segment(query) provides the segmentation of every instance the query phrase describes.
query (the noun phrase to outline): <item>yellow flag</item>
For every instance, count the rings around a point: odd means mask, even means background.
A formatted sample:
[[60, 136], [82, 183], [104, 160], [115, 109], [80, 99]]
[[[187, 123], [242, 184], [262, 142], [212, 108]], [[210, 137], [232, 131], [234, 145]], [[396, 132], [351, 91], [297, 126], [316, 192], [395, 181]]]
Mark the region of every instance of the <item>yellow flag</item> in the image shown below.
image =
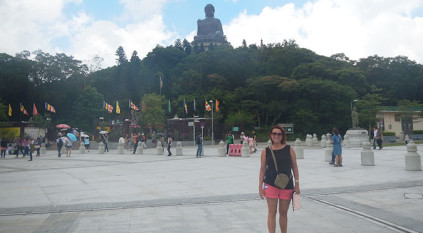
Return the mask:
[[116, 113], [119, 114], [120, 114], [120, 109], [118, 101], [116, 101]]
[[12, 114], [12, 109], [10, 103], [9, 106], [8, 114], [11, 118]]

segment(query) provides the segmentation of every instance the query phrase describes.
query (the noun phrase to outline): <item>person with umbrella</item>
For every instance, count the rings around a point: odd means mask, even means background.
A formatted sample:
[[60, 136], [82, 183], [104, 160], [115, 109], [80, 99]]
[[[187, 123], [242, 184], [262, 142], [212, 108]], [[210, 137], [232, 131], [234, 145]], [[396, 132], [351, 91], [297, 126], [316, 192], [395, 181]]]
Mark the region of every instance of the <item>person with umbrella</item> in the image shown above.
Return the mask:
[[59, 159], [61, 156], [61, 150], [63, 146], [63, 141], [62, 136], [63, 135], [59, 134], [57, 139], [56, 139], [58, 154]]
[[72, 141], [76, 141], [77, 140], [75, 135], [71, 133], [67, 133], [69, 134], [66, 134], [65, 140], [64, 144], [65, 144], [67, 154], [66, 157], [70, 157], [71, 156], [72, 146]]

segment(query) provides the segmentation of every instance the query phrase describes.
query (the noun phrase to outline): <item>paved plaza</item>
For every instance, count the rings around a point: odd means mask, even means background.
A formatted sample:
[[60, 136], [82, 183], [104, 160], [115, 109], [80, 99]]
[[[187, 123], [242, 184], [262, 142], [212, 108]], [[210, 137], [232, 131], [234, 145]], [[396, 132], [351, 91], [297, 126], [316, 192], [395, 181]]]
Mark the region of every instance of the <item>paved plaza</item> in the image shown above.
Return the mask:
[[[9, 155], [0, 160], [0, 233], [40, 233], [44, 232], [71, 233], [107, 232], [114, 233], [158, 232], [193, 233], [226, 233], [267, 232], [267, 204], [258, 197], [258, 175], [260, 163], [260, 152], [267, 145], [259, 143], [259, 151], [249, 157], [218, 157], [218, 146], [205, 146], [203, 158], [195, 158], [196, 147], [183, 147], [183, 156], [156, 155], [156, 149], [146, 149], [141, 155], [129, 153], [118, 154], [116, 149], [101, 155], [95, 150], [82, 154], [74, 149], [71, 158], [58, 158], [56, 151], [48, 150], [46, 155], [35, 157], [32, 162]], [[318, 147], [304, 147], [304, 159], [298, 159], [303, 209], [297, 211], [289, 210], [288, 232], [319, 232], [323, 233], [356, 232], [382, 233], [391, 232], [423, 232], [423, 171], [406, 171], [404, 157], [407, 152], [405, 145], [374, 150], [375, 166], [361, 166], [361, 148], [343, 148], [344, 167], [334, 167], [325, 162], [325, 150]], [[423, 145], [418, 145], [418, 152], [422, 153]]]

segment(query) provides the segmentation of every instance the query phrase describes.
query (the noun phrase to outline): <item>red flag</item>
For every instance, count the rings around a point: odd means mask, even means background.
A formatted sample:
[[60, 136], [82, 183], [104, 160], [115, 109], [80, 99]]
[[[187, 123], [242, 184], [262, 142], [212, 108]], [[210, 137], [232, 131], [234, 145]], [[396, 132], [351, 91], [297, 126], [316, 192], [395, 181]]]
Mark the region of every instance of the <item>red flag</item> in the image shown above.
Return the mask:
[[33, 105], [33, 116], [37, 115], [38, 113], [35, 103]]
[[216, 112], [219, 112], [219, 102], [216, 98]]

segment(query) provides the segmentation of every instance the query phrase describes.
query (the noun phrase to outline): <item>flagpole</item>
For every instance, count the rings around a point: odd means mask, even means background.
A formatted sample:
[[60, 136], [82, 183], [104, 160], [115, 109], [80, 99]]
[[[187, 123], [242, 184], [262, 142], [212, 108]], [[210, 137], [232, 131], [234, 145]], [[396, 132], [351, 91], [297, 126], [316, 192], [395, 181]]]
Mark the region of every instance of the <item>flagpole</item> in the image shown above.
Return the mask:
[[213, 146], [214, 144], [214, 137], [213, 122], [213, 111], [214, 113], [213, 106], [213, 100], [210, 100], [210, 101], [212, 104], [212, 110], [211, 108], [212, 114], [212, 126], [211, 130], [212, 128], [211, 137], [211, 142]]

